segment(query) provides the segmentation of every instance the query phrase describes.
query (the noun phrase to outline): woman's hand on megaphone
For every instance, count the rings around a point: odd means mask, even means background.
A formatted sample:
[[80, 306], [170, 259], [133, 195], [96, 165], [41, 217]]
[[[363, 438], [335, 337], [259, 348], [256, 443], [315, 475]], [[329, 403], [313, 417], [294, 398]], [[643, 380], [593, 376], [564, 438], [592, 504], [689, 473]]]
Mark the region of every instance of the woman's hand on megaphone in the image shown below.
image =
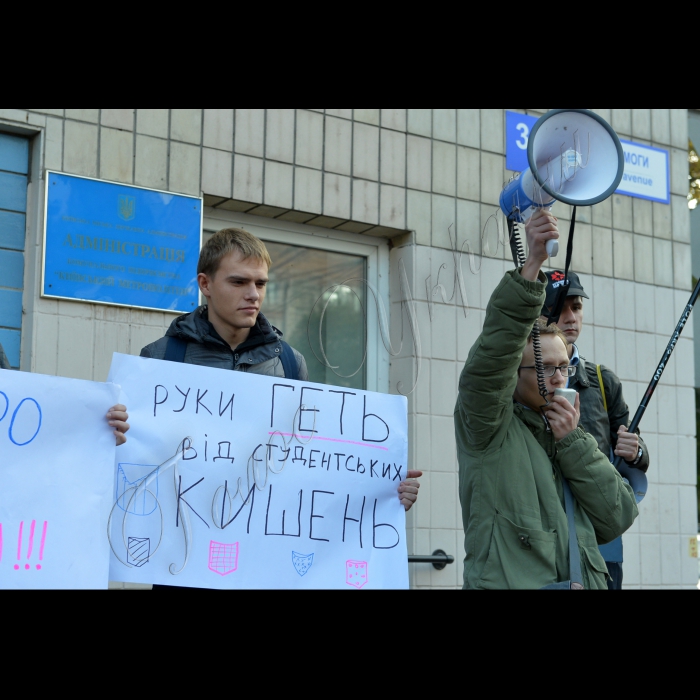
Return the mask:
[[557, 219], [547, 210], [539, 208], [526, 223], [526, 234], [528, 246], [528, 256], [521, 273], [524, 278], [533, 281], [537, 280], [542, 264], [548, 259], [549, 255], [546, 249], [546, 245], [549, 240], [560, 238], [557, 226]]

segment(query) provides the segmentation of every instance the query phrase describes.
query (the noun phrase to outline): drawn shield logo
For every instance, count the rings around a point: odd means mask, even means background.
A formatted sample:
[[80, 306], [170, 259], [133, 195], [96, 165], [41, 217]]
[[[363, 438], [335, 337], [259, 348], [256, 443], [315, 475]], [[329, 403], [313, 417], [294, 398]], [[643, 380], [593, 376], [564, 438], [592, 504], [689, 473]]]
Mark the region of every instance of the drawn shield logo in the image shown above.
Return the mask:
[[125, 463], [118, 463], [118, 467], [116, 491], [116, 502], [121, 510], [139, 516], [148, 516], [158, 508], [159, 470], [158, 465], [144, 465]]
[[215, 573], [225, 576], [237, 570], [238, 563], [239, 543], [229, 544], [210, 541], [209, 562], [208, 568]]
[[292, 559], [293, 565], [299, 576], [303, 577], [308, 572], [312, 565], [314, 555], [313, 553], [308, 555], [292, 552]]
[[136, 567], [141, 567], [149, 561], [150, 553], [150, 538], [138, 537], [128, 537], [128, 544], [127, 559], [128, 563]]
[[368, 566], [366, 561], [362, 561], [348, 560], [346, 563], [346, 583], [351, 586], [360, 589], [366, 585], [368, 580]]
[[118, 216], [125, 221], [129, 221], [135, 217], [135, 198], [127, 195], [118, 195]]

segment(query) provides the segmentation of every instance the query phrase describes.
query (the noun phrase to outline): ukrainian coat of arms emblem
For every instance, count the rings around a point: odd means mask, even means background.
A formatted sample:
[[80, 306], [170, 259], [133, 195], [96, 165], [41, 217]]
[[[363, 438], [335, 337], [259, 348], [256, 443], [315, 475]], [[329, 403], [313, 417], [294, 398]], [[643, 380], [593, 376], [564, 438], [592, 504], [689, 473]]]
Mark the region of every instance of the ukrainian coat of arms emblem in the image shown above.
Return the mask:
[[135, 198], [127, 195], [118, 195], [118, 216], [125, 221], [132, 220], [135, 216]]

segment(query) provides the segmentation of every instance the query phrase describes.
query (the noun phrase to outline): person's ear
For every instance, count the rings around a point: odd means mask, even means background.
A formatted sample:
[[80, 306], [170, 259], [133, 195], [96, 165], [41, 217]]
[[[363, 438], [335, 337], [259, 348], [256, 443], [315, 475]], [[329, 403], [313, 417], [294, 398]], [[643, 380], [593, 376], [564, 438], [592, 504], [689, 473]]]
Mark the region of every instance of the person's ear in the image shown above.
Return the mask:
[[205, 297], [210, 298], [211, 296], [211, 292], [209, 288], [211, 281], [209, 277], [204, 273], [199, 273], [197, 276], [198, 285], [201, 292]]

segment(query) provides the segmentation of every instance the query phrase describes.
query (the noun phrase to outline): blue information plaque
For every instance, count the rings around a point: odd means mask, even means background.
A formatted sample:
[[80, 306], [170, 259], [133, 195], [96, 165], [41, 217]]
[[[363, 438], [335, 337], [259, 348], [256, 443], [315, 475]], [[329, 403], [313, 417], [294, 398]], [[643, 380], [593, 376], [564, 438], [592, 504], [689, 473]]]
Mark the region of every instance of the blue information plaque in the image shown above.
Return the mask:
[[521, 172], [529, 168], [527, 153], [529, 136], [533, 126], [537, 122], [538, 117], [526, 115], [510, 111], [506, 111], [506, 169], [514, 171]]
[[198, 198], [48, 171], [47, 176], [46, 213], [44, 251], [43, 296], [168, 311], [189, 312], [198, 306], [197, 264], [201, 241], [202, 219], [202, 200]]

